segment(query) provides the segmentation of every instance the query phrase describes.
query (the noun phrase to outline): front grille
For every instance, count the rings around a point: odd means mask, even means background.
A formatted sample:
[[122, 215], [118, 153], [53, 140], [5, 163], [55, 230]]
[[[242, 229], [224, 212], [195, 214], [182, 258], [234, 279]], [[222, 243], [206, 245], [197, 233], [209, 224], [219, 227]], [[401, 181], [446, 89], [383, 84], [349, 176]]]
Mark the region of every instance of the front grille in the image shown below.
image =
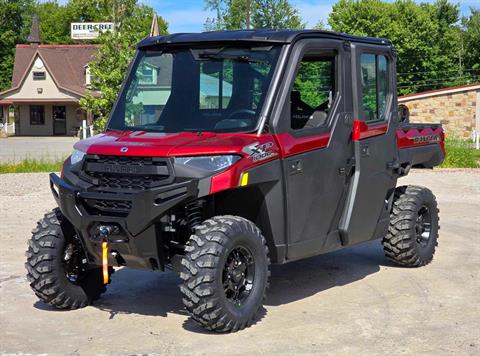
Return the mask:
[[95, 199], [84, 199], [85, 205], [84, 205], [87, 210], [89, 214], [96, 215], [105, 215], [127, 216], [131, 209], [132, 205], [131, 201], [125, 200], [117, 200]]
[[167, 159], [152, 157], [100, 156], [96, 155], [86, 157], [82, 173], [82, 178], [92, 183], [97, 191], [116, 192], [136, 192], [144, 190], [168, 183], [171, 177]]

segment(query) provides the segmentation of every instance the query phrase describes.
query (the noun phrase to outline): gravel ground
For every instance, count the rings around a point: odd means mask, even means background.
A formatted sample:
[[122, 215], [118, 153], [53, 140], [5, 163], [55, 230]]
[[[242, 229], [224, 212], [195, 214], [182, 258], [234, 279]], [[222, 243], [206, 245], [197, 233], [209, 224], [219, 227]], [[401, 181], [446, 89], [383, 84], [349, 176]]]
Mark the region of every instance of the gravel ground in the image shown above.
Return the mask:
[[261, 319], [255, 326], [235, 334], [219, 335], [204, 332], [184, 314], [177, 285], [181, 282], [174, 273], [157, 273], [124, 269], [117, 271], [107, 293], [94, 305], [81, 310], [66, 312], [56, 311], [38, 301], [28, 286], [23, 265], [26, 242], [37, 219], [55, 206], [49, 192], [47, 174], [22, 174], [0, 175], [0, 233], [2, 245], [0, 249], [0, 353], [97, 354], [303, 354], [381, 354], [400, 355], [425, 354], [440, 355], [447, 354], [480, 355], [480, 170], [437, 170], [433, 171], [417, 171], [400, 180], [398, 184], [418, 184], [430, 187], [438, 197], [442, 227], [438, 251], [432, 264], [419, 269], [397, 268], [385, 260], [378, 241], [273, 268], [272, 283]]

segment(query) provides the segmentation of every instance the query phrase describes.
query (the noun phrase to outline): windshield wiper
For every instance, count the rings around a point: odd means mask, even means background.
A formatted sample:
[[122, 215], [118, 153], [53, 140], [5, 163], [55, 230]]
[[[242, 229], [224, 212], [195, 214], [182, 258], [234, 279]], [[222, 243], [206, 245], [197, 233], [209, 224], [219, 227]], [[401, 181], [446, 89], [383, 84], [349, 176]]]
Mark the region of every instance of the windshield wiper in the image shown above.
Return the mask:
[[250, 57], [246, 55], [236, 55], [223, 53], [200, 53], [198, 58], [207, 59], [211, 59], [216, 60], [227, 59], [235, 61], [243, 62], [248, 63], [264, 63], [269, 64], [268, 60], [259, 59]]

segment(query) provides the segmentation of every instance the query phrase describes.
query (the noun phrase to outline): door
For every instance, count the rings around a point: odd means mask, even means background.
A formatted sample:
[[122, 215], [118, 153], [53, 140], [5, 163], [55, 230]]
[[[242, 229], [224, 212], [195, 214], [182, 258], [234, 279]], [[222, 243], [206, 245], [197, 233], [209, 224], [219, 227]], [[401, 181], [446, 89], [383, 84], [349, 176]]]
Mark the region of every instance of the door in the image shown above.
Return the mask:
[[66, 110], [65, 106], [53, 106], [52, 108], [53, 124], [53, 134], [56, 135], [65, 135], [67, 134], [66, 129]]
[[349, 142], [351, 127], [350, 115], [345, 111], [345, 105], [348, 95], [345, 91], [344, 73], [350, 69], [344, 64], [350, 55], [344, 51], [343, 42], [332, 40], [309, 40], [304, 43], [300, 41], [293, 50], [288, 66], [286, 86], [284, 94], [286, 104], [276, 127], [278, 141], [281, 148], [286, 201], [288, 237], [287, 258], [291, 260], [317, 254], [319, 251], [337, 248], [341, 244], [337, 226], [346, 196], [347, 176], [347, 163], [351, 157], [352, 149]]
[[352, 82], [354, 115], [355, 119], [352, 135], [355, 159], [355, 170], [349, 190], [347, 204], [340, 223], [341, 232], [344, 244], [349, 245], [379, 237], [385, 234], [389, 220], [389, 198], [396, 184], [396, 178], [390, 168], [396, 159], [396, 120], [391, 119], [396, 115], [392, 104], [396, 102], [396, 97], [394, 91], [395, 63], [389, 47], [384, 46], [362, 45], [352, 45]]

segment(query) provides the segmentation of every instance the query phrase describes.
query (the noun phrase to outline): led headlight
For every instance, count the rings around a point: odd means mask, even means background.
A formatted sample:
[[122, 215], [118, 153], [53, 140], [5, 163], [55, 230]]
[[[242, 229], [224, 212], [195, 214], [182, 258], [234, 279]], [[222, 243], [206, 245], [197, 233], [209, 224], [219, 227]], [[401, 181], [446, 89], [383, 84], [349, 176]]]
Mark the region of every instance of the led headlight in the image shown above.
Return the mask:
[[195, 168], [210, 171], [218, 171], [226, 168], [232, 165], [242, 157], [235, 155], [217, 155], [215, 156], [203, 156], [181, 157], [175, 157], [175, 164], [181, 164]]
[[81, 162], [84, 157], [86, 153], [79, 150], [74, 150], [71, 156], [70, 157], [70, 161], [72, 165], [73, 165], [77, 163]]

